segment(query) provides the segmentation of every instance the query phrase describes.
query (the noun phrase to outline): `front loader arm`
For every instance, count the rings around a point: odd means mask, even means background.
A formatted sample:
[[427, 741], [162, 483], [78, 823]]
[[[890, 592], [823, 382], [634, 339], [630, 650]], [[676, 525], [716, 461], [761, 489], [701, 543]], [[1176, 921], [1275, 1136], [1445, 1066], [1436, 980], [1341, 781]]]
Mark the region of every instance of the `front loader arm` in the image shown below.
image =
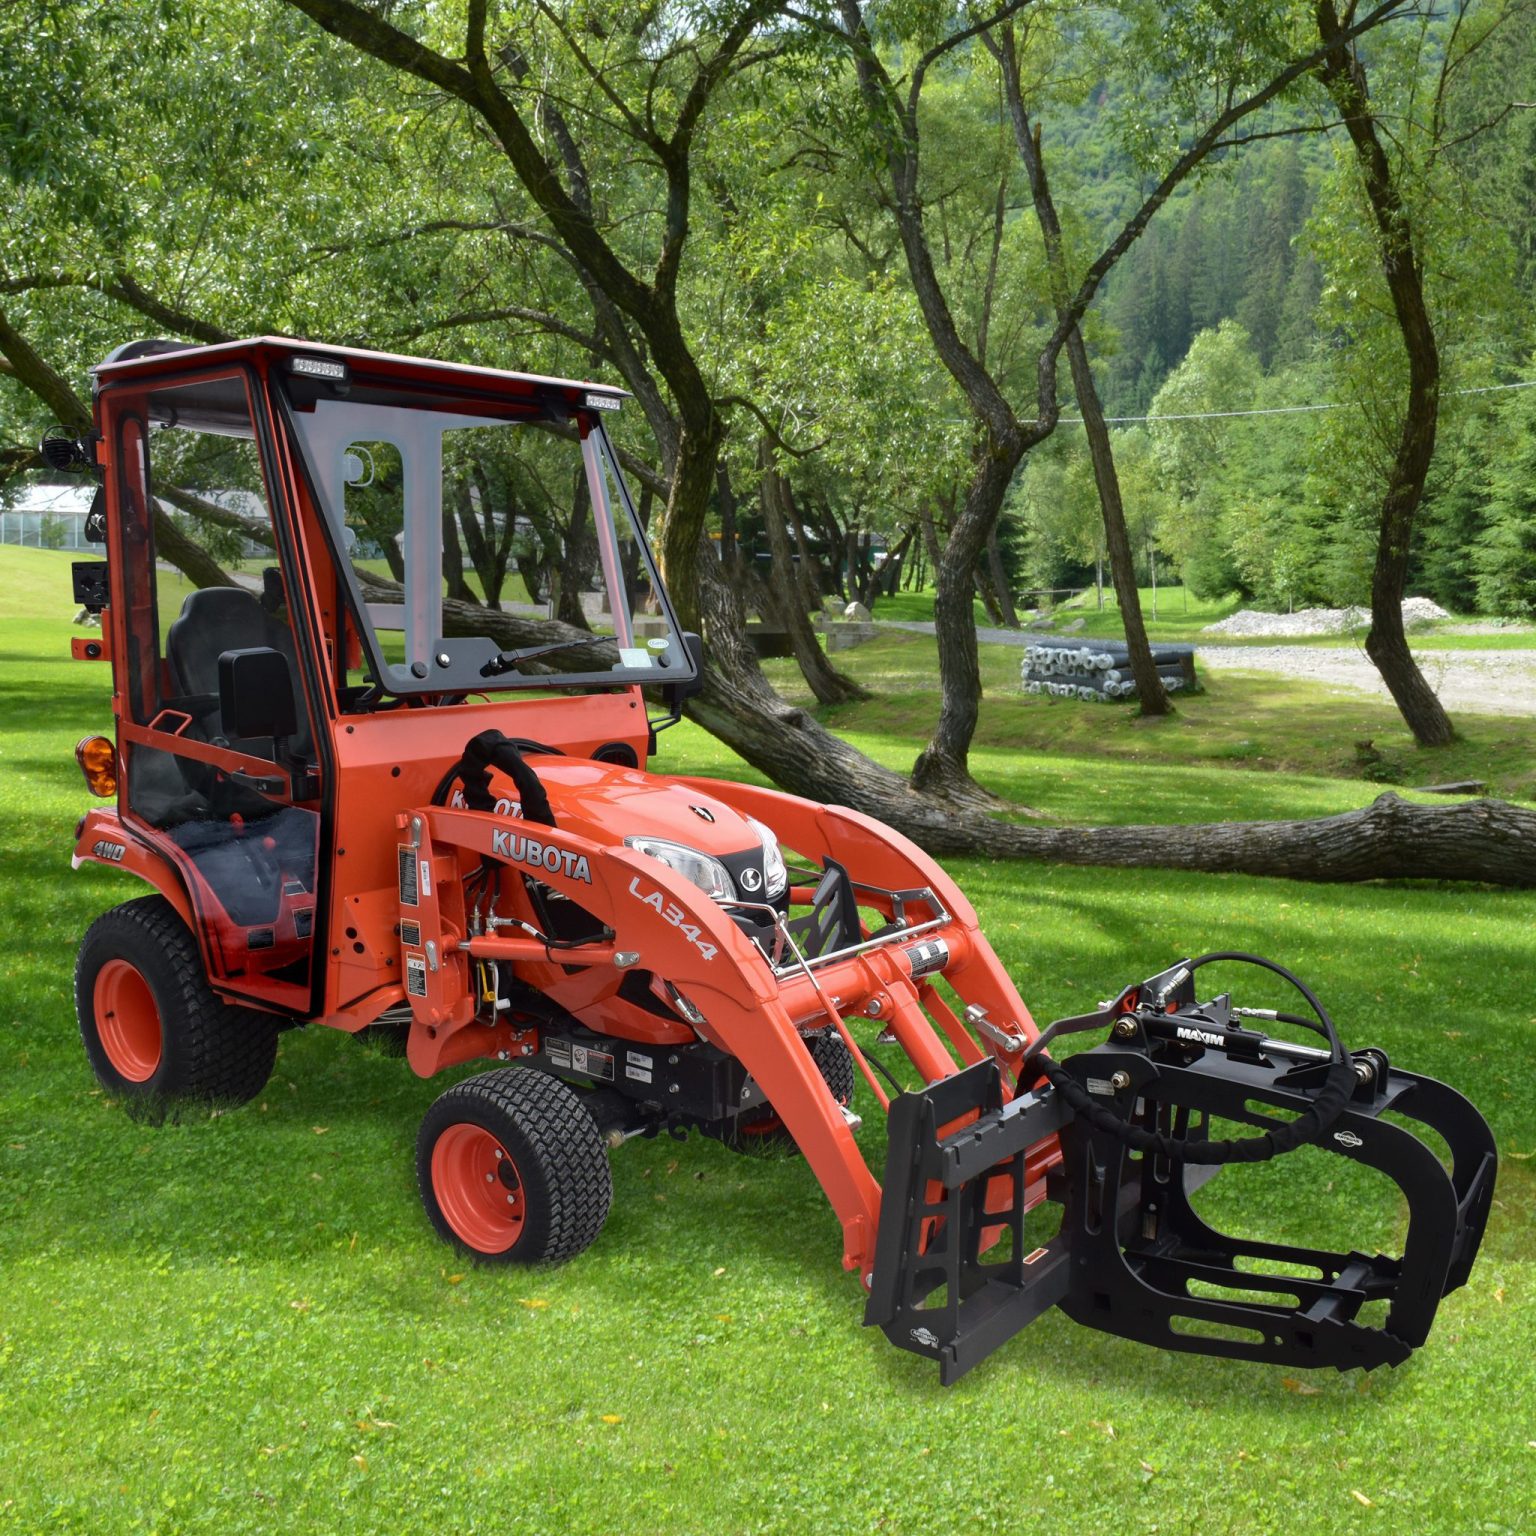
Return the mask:
[[965, 1004], [966, 1018], [958, 1019], [928, 979], [919, 986], [918, 1000], [939, 1025], [965, 1064], [992, 1057], [1004, 1071], [1006, 1094], [1017, 1080], [1018, 1064], [1039, 1033], [1021, 995], [982, 933], [975, 909], [954, 881], [931, 856], [899, 832], [850, 808], [822, 805], [769, 788], [704, 779], [680, 778], [672, 781], [706, 793], [767, 824], [792, 850], [824, 864], [829, 859], [857, 873], [860, 885], [898, 891], [928, 888], [939, 899], [948, 918], [941, 935], [949, 952], [940, 973]]

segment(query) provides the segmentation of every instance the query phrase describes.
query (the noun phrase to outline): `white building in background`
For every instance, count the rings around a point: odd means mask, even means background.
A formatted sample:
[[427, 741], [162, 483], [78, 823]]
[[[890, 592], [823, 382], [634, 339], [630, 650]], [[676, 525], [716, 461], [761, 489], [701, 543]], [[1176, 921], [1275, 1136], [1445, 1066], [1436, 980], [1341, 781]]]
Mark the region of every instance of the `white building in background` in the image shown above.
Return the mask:
[[[96, 488], [94, 481], [85, 480], [77, 484], [23, 486], [0, 498], [0, 544], [67, 550], [88, 550], [101, 553], [101, 546], [87, 543], [83, 530]], [[240, 489], [200, 491], [201, 497], [260, 525], [266, 521], [265, 505], [255, 493]], [[258, 558], [269, 552], [262, 545], [247, 539], [242, 546], [242, 558]], [[173, 516], [181, 516], [171, 503], [156, 497], [161, 508]]]
[[56, 548], [70, 550], [95, 549], [84, 537], [84, 526], [95, 489], [94, 481], [86, 481], [78, 484], [56, 485], [35, 485], [19, 488], [0, 501], [0, 543], [36, 548]]

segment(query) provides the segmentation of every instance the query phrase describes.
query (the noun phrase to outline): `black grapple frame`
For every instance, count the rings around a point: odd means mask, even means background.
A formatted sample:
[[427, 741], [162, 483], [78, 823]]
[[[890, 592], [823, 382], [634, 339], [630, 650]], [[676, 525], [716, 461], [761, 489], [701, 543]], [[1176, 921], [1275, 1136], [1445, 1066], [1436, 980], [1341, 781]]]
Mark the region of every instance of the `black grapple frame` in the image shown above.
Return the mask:
[[[1324, 1050], [1271, 1038], [1236, 1022], [1243, 1016], [1319, 1026], [1289, 1013], [1235, 1009], [1228, 994], [1196, 1002], [1194, 972], [1210, 959], [1248, 959], [1296, 980], [1258, 957], [1220, 955], [1184, 962], [1124, 993], [1105, 1009], [1052, 1024], [1025, 1063], [1046, 1072], [1047, 1082], [1004, 1103], [998, 1067], [987, 1061], [892, 1102], [885, 1194], [866, 1318], [900, 1346], [938, 1360], [949, 1384], [1052, 1305], [1087, 1326], [1167, 1348], [1301, 1367], [1370, 1368], [1401, 1363], [1427, 1336], [1440, 1298], [1466, 1282], [1488, 1215], [1498, 1160], [1490, 1130], [1467, 1099], [1438, 1081], [1398, 1070], [1376, 1049], [1345, 1052], [1325, 1012], [1307, 990], [1330, 1046]], [[1238, 1239], [1209, 1226], [1189, 1196], [1228, 1163], [1262, 1161], [1306, 1143], [1378, 1171], [1395, 1181], [1407, 1203], [1407, 1226], [1400, 1255], [1341, 1252]], [[1061, 1208], [1060, 1230], [1034, 1247], [1025, 1242], [1025, 1151], [1053, 1133], [1059, 1136], [1064, 1159], [1048, 1179], [1047, 1198]], [[1035, 1053], [1052, 1038], [1091, 1029], [1107, 1029], [1105, 1042], [1055, 1063]], [[1225, 1141], [1208, 1140], [1214, 1119], [1260, 1127], [1259, 1134]], [[1387, 1304], [1379, 1327], [1361, 1319], [1371, 1302]], [[1439, 1136], [1446, 1162], [1408, 1124]]]

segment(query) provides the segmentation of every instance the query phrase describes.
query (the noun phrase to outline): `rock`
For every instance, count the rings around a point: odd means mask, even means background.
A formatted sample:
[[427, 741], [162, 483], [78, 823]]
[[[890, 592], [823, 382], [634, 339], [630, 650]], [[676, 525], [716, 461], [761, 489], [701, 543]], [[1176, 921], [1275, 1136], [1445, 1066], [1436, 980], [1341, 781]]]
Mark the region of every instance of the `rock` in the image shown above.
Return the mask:
[[1075, 634], [1081, 631], [1085, 627], [1086, 619], [1079, 618], [1063, 626], [1061, 632], [1068, 634]]
[[826, 632], [828, 653], [833, 653], [851, 648], [876, 637], [879, 633], [879, 627], [873, 623], [849, 622], [828, 625]]
[[[1205, 627], [1202, 633], [1243, 637], [1282, 637], [1327, 634], [1342, 634], [1369, 625], [1369, 611], [1358, 607], [1338, 609], [1312, 608], [1286, 614], [1270, 613], [1257, 610], [1241, 610], [1227, 619]], [[1445, 610], [1428, 598], [1412, 597], [1403, 602], [1403, 620], [1406, 629], [1421, 628], [1430, 623], [1450, 617]]]
[[862, 623], [867, 623], [871, 621], [871, 614], [868, 608], [860, 602], [855, 601], [847, 604], [843, 611], [843, 618]]

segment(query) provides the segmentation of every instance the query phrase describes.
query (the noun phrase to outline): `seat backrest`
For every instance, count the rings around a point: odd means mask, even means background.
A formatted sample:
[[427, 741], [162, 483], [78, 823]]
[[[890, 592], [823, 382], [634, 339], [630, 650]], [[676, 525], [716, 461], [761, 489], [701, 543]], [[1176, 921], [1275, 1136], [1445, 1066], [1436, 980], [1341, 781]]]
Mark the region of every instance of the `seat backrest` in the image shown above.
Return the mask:
[[192, 592], [185, 600], [180, 614], [167, 631], [166, 653], [175, 685], [181, 693], [191, 696], [218, 694], [218, 657], [223, 651], [268, 645], [267, 617], [255, 596], [239, 587], [209, 587]]
[[[265, 611], [254, 594], [237, 587], [208, 587], [189, 593], [180, 614], [167, 631], [166, 656], [175, 688], [187, 697], [217, 697], [219, 690], [219, 657], [224, 651], [266, 646], [278, 650], [288, 661], [299, 731], [288, 747], [302, 757], [311, 751], [307, 713], [299, 681], [295, 646], [288, 626]], [[191, 730], [208, 740], [224, 739], [225, 735], [217, 706], [200, 714]], [[253, 755], [271, 756], [271, 742], [228, 741], [230, 746]]]

